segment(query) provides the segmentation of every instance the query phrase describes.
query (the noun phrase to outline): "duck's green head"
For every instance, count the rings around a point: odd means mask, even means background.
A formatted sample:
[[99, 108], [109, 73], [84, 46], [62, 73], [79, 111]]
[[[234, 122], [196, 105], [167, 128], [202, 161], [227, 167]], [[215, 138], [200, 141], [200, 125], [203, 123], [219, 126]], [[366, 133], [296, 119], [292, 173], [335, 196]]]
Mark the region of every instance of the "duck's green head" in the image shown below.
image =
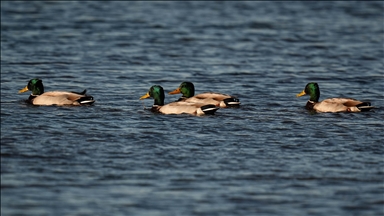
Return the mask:
[[140, 96], [140, 100], [148, 98], [153, 98], [154, 100], [154, 105], [164, 106], [164, 91], [162, 87], [158, 85], [153, 85], [146, 94], [141, 97]]
[[29, 81], [27, 86], [20, 90], [19, 91], [18, 93], [22, 93], [28, 91], [28, 90], [33, 92], [31, 93], [34, 95], [40, 95], [44, 93], [44, 87], [42, 83], [42, 80], [38, 79], [39, 78], [34, 78]]
[[317, 102], [318, 102], [320, 95], [320, 91], [319, 87], [317, 83], [308, 83], [305, 88], [302, 92], [296, 95], [298, 97], [304, 96], [305, 95], [309, 95], [310, 97], [310, 101]]
[[184, 97], [188, 98], [193, 97], [195, 93], [195, 89], [193, 83], [189, 82], [182, 82], [179, 87], [173, 91], [168, 93], [171, 94], [175, 94], [182, 93], [182, 97]]

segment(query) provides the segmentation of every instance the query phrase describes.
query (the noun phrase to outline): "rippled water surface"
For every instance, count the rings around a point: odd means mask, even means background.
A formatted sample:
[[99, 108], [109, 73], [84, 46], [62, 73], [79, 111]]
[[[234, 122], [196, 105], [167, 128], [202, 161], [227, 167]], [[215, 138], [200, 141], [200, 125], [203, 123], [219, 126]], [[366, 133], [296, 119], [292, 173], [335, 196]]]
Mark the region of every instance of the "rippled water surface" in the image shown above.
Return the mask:
[[[384, 118], [383, 2], [202, 2], [129, 2], [77, 1], [21, 2], [1, 1], [1, 215], [258, 215], [384, 215], [384, 195], [383, 122]], [[195, 82], [196, 92], [217, 91], [238, 96], [243, 104], [239, 109], [219, 109], [215, 116], [163, 115], [151, 113], [148, 109], [152, 104], [152, 100], [137, 100], [154, 84], [162, 85], [167, 92], [177, 88], [181, 81]], [[29, 94], [16, 94], [35, 76], [43, 79], [46, 91], [55, 90], [88, 91], [97, 101], [92, 107], [34, 107], [24, 103]], [[312, 114], [303, 109], [308, 98], [295, 98], [308, 82], [319, 82], [322, 100], [328, 97], [349, 97], [372, 102], [376, 109], [363, 113], [335, 113]], [[179, 96], [166, 94], [166, 102], [175, 101]]]

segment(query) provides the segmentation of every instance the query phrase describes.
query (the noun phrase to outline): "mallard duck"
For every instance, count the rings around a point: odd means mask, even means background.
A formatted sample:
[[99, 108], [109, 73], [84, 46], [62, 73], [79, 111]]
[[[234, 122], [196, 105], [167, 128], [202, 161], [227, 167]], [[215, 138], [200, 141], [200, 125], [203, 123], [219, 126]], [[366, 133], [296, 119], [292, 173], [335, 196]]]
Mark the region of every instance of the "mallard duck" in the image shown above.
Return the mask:
[[86, 90], [80, 93], [76, 92], [60, 91], [56, 91], [44, 92], [44, 87], [41, 79], [34, 78], [29, 81], [27, 86], [18, 92], [21, 93], [28, 91], [32, 91], [32, 92], [27, 101], [34, 105], [80, 105], [91, 104], [95, 102], [92, 96], [85, 94]]
[[185, 113], [195, 115], [214, 114], [219, 108], [212, 104], [193, 103], [178, 101], [180, 102], [174, 102], [164, 105], [164, 91], [162, 87], [158, 85], [153, 85], [146, 94], [141, 97], [140, 96], [140, 100], [148, 98], [153, 98], [154, 100], [154, 104], [151, 109], [153, 112], [157, 112], [165, 114], [180, 114]]
[[220, 93], [208, 92], [195, 95], [194, 96], [195, 92], [194, 84], [191, 82], [182, 82], [178, 88], [171, 92], [168, 93], [171, 94], [177, 94], [181, 92], [182, 96], [178, 101], [192, 102], [195, 103], [195, 102], [209, 104], [213, 104], [222, 108], [231, 107], [238, 107], [240, 104], [239, 99], [230, 95]]
[[317, 83], [308, 83], [305, 88], [302, 92], [295, 96], [300, 97], [306, 95], [310, 95], [310, 98], [306, 104], [306, 109], [315, 111], [320, 112], [355, 112], [368, 111], [374, 107], [368, 102], [362, 102], [354, 99], [346, 98], [332, 98], [326, 99], [320, 102], [319, 103], [320, 91], [319, 87]]

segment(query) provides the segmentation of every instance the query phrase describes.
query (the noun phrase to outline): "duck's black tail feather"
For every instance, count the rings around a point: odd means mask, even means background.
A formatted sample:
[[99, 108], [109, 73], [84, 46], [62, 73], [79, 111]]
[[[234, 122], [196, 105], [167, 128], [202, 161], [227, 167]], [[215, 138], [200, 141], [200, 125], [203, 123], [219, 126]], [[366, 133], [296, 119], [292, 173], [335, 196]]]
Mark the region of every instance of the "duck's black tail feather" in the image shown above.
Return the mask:
[[216, 105], [208, 104], [210, 105], [205, 105], [201, 107], [201, 110], [207, 115], [212, 115], [220, 108], [215, 106]]
[[371, 106], [371, 103], [369, 102], [364, 102], [356, 106], [359, 110], [363, 112], [368, 111], [376, 107]]
[[70, 91], [73, 93], [81, 95], [85, 95], [87, 90], [85, 88], [82, 92], [78, 92]]
[[235, 98], [226, 98], [228, 99], [224, 99], [224, 103], [228, 106], [226, 107], [236, 107], [240, 106], [240, 102], [239, 99]]
[[77, 100], [80, 104], [85, 105], [90, 105], [94, 103], [95, 101], [93, 97], [89, 95], [85, 95], [85, 96], [80, 98], [80, 99]]

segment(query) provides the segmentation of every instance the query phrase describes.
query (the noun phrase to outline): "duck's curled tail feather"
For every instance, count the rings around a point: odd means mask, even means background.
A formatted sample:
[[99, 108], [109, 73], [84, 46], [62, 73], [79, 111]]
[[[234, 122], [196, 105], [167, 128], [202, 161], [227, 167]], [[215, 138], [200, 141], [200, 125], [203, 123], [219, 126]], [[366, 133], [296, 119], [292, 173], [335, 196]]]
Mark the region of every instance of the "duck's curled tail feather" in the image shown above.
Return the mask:
[[376, 107], [371, 106], [371, 103], [369, 102], [364, 102], [356, 106], [359, 110], [363, 112], [368, 111]]

